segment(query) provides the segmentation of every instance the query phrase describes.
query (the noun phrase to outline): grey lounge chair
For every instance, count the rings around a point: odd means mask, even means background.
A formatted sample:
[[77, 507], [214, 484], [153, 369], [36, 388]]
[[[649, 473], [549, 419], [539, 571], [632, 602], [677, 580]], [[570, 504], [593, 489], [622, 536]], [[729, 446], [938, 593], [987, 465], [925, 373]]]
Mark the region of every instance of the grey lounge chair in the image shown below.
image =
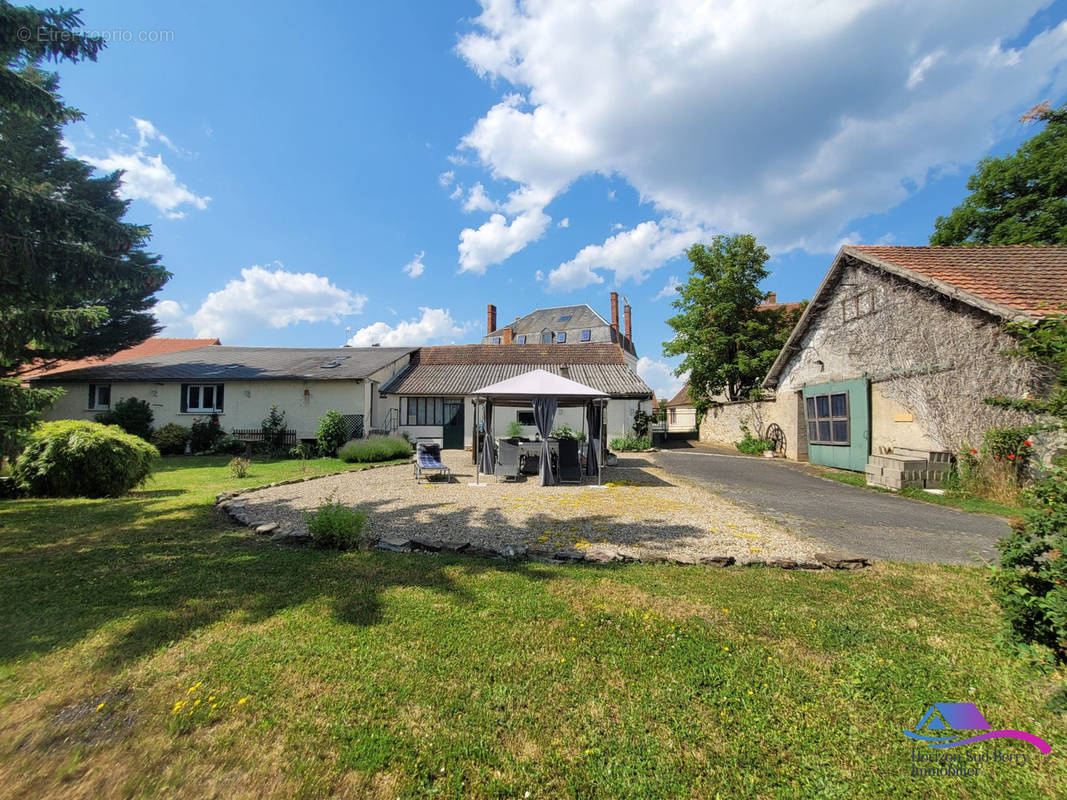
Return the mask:
[[423, 477], [423, 472], [429, 472], [445, 476], [446, 480], [451, 481], [451, 469], [441, 461], [440, 447], [437, 443], [425, 442], [416, 442], [416, 455], [414, 463], [414, 472], [417, 482]]
[[497, 458], [495, 466], [494, 474], [498, 477], [515, 480], [518, 476], [519, 472], [519, 446], [506, 441], [501, 441], [498, 445]]
[[560, 483], [581, 483], [581, 470], [580, 466], [578, 442], [573, 439], [559, 439], [558, 448], [558, 474]]

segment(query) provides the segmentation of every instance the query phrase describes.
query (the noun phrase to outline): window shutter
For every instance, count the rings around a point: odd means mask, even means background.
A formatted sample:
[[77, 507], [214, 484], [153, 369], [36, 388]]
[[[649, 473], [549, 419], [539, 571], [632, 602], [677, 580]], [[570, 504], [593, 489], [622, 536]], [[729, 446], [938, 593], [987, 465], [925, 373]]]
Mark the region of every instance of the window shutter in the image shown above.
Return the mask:
[[215, 404], [217, 412], [222, 412], [224, 409], [224, 384], [216, 384], [216, 391]]
[[89, 383], [88, 388], [88, 402], [86, 407], [89, 409], [93, 409], [95, 406], [95, 385]]
[[188, 413], [188, 384], [180, 384], [180, 409], [182, 413]]

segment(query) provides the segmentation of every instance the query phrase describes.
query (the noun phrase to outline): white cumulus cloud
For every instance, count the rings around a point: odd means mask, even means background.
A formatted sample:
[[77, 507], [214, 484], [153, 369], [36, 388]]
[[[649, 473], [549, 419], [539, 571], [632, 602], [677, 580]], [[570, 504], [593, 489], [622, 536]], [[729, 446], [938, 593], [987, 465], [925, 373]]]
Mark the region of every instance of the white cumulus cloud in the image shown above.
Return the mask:
[[[802, 248], [816, 253], [831, 249], [853, 220], [894, 208], [939, 171], [969, 166], [1012, 129], [1020, 113], [1041, 99], [1061, 96], [1067, 87], [1067, 22], [1012, 48], [1002, 43], [1021, 32], [1048, 0], [973, 0], [969, 3], [930, 3], [923, 0], [720, 0], [616, 0], [608, 5], [557, 0], [482, 0], [483, 11], [456, 49], [473, 70], [509, 93], [487, 110], [460, 143], [495, 178], [547, 195], [540, 209], [582, 175], [596, 173], [625, 180], [662, 214], [711, 230], [753, 232], [774, 251]], [[489, 248], [493, 259], [503, 260], [537, 237], [512, 237], [508, 247]], [[486, 238], [500, 239], [502, 218], [485, 231]], [[590, 273], [578, 266], [566, 270], [590, 282]], [[471, 256], [474, 272], [493, 261]]]
[[640, 283], [653, 271], [667, 261], [680, 255], [691, 245], [706, 238], [708, 234], [702, 228], [685, 226], [675, 221], [646, 221], [629, 230], [622, 231], [610, 237], [601, 244], [586, 246], [571, 260], [551, 271], [548, 276], [549, 290], [567, 291], [605, 282], [599, 271], [611, 271], [617, 284], [630, 279]]
[[159, 300], [152, 310], [157, 321], [162, 327], [161, 333], [171, 336], [182, 336], [188, 334], [191, 330], [184, 307], [179, 302], [171, 300]]
[[478, 229], [466, 228], [460, 233], [459, 254], [460, 271], [483, 274], [488, 266], [501, 262], [542, 236], [552, 219], [537, 207], [514, 216], [510, 222], [503, 213], [495, 213]]
[[196, 312], [189, 317], [197, 336], [219, 337], [228, 343], [237, 344], [246, 334], [266, 328], [277, 329], [304, 322], [320, 322], [360, 313], [368, 298], [336, 286], [328, 278], [312, 273], [294, 273], [277, 266], [272, 270], [257, 265], [241, 270], [241, 278], [230, 280], [223, 289], [210, 293]]
[[425, 251], [421, 251], [413, 257], [411, 261], [403, 267], [403, 272], [413, 279], [422, 275], [426, 266], [421, 262], [425, 254]]
[[665, 298], [673, 298], [682, 284], [680, 280], [675, 276], [671, 275], [662, 289], [651, 300], [658, 301]]
[[453, 319], [449, 309], [420, 307], [421, 317], [416, 319], [402, 321], [395, 325], [380, 321], [359, 329], [348, 341], [351, 346], [365, 347], [377, 344], [383, 346], [415, 346], [433, 343], [452, 343], [464, 336], [474, 323], [459, 323]]
[[687, 379], [688, 375], [678, 376], [674, 375], [672, 366], [660, 360], [656, 360], [646, 357], [640, 357], [636, 366], [637, 373], [647, 384], [653, 388], [656, 397], [670, 399], [681, 390]]
[[151, 153], [150, 148], [156, 141], [179, 155], [187, 155], [148, 120], [133, 118], [135, 129], [138, 136], [136, 144], [118, 149], [110, 149], [104, 157], [97, 157], [78, 153], [77, 157], [105, 172], [123, 170], [120, 193], [125, 199], [148, 201], [168, 218], [179, 219], [185, 216], [188, 209], [205, 210], [212, 198], [198, 194], [180, 181], [172, 169], [164, 162], [161, 152]]

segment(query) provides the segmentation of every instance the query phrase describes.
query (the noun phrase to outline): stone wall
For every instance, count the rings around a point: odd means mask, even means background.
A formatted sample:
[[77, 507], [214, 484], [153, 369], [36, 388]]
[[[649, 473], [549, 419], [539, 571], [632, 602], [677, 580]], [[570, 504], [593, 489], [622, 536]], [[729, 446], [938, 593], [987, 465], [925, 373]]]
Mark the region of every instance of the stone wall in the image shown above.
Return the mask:
[[1024, 424], [1027, 420], [1020, 414], [986, 405], [982, 400], [991, 395], [1020, 396], [1034, 388], [1042, 375], [1035, 364], [1006, 356], [1014, 341], [997, 319], [971, 307], [853, 260], [845, 266], [834, 288], [827, 293], [821, 313], [801, 338], [798, 350], [779, 377], [778, 395], [799, 391], [805, 384], [868, 377], [872, 385], [872, 453], [896, 444], [927, 450], [954, 450], [977, 445], [986, 429]]
[[802, 413], [798, 397], [793, 392], [784, 392], [760, 402], [725, 402], [712, 407], [706, 412], [699, 425], [699, 441], [723, 445], [732, 445], [743, 437], [742, 424], [746, 425], [754, 436], [764, 432], [771, 423], [779, 425], [786, 437], [786, 456], [795, 460], [807, 460], [806, 432], [798, 416], [798, 411]]

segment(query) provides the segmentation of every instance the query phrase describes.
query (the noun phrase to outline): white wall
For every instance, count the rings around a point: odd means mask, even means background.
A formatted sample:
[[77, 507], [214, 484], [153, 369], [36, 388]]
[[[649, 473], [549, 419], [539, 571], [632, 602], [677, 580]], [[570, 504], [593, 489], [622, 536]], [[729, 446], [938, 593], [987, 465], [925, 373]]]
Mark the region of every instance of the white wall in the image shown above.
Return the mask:
[[[633, 415], [639, 407], [651, 413], [651, 400], [623, 399], [611, 399], [606, 409], [605, 416], [609, 440], [616, 437], [632, 435]], [[407, 416], [400, 416], [401, 411], [406, 411], [406, 402], [401, 403], [401, 395], [388, 395], [376, 404], [374, 427], [380, 427], [391, 408], [395, 417], [403, 423]], [[566, 424], [576, 431], [584, 429], [584, 410], [579, 408], [564, 408], [557, 411], [553, 427], [558, 427]], [[396, 431], [397, 435], [406, 432], [412, 439], [421, 438], [441, 439], [442, 435], [442, 425], [412, 426], [400, 424]], [[508, 423], [517, 418], [517, 412], [524, 409], [499, 406], [494, 412], [494, 434], [499, 437], [506, 434]], [[473, 397], [464, 397], [464, 446], [470, 448], [475, 413]], [[532, 438], [537, 434], [533, 425], [523, 428], [523, 435]]]
[[[273, 403], [286, 413], [287, 428], [297, 431], [298, 438], [315, 438], [318, 420], [326, 411], [335, 410], [345, 414], [363, 414], [367, 389], [365, 382], [352, 380], [304, 381], [218, 381], [224, 384], [224, 411], [218, 415], [223, 430], [244, 429], [258, 429]], [[134, 397], [149, 402], [154, 415], [153, 426], [158, 428], [170, 422], [189, 427], [194, 419], [209, 416], [205, 413], [182, 413], [180, 409], [180, 382], [112, 382], [111, 387], [111, 406], [124, 398]], [[43, 416], [47, 419], [80, 419], [91, 420], [100, 409], [88, 409], [88, 383], [59, 384], [67, 393]]]

